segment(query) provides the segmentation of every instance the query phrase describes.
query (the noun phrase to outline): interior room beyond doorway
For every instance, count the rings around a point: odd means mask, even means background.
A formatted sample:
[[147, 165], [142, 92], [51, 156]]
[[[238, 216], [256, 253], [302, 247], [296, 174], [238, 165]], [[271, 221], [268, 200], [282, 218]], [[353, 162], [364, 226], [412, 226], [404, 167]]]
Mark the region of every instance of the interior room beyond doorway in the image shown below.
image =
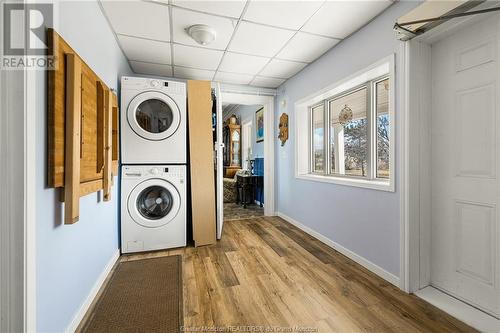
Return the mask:
[[224, 220], [236, 220], [256, 217], [264, 215], [264, 125], [264, 109], [262, 105], [223, 104], [223, 132], [224, 148], [223, 162]]

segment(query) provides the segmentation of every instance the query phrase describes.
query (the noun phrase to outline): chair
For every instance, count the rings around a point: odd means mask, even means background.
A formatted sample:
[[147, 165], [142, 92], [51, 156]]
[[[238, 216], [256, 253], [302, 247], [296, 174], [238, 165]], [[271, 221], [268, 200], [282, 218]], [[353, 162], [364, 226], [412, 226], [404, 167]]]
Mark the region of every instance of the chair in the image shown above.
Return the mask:
[[223, 178], [223, 202], [226, 203], [236, 203], [238, 194], [237, 193], [236, 179], [236, 175], [232, 178]]

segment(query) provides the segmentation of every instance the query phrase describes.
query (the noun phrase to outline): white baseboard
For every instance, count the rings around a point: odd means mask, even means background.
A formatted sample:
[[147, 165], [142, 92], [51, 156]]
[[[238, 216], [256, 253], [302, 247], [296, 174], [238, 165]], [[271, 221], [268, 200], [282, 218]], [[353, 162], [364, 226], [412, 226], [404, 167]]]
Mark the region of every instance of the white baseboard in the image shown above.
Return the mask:
[[113, 267], [117, 261], [120, 255], [120, 251], [118, 248], [112, 256], [102, 272], [95, 283], [88, 296], [74, 316], [71, 322], [67, 328], [65, 333], [71, 333], [75, 332], [85, 315], [98, 293], [103, 284], [110, 273]]
[[335, 242], [323, 235], [288, 216], [280, 212], [277, 212], [277, 215], [298, 228], [305, 232], [337, 251], [384, 279], [399, 288], [400, 288], [400, 281], [399, 277], [398, 277], [375, 264], [363, 257]]
[[500, 320], [497, 319], [463, 302], [431, 286], [429, 286], [415, 292], [415, 295], [446, 312], [452, 316], [460, 320], [478, 330], [487, 333], [498, 333], [500, 326]]

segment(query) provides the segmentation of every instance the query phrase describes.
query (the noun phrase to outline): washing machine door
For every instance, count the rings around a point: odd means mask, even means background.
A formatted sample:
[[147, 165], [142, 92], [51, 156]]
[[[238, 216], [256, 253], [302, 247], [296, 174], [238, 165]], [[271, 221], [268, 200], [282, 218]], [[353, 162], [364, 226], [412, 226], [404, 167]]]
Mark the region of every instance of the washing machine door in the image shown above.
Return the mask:
[[148, 91], [138, 95], [132, 100], [128, 106], [127, 115], [127, 119], [129, 124], [135, 133], [145, 139], [155, 141], [163, 140], [173, 135], [178, 128], [181, 120], [181, 116], [180, 111], [176, 103], [168, 96], [160, 92]]
[[131, 217], [135, 222], [145, 227], [154, 228], [163, 226], [172, 221], [176, 216], [180, 209], [180, 196], [175, 186], [166, 180], [158, 179], [149, 179], [137, 185], [131, 192], [128, 199], [128, 210]]

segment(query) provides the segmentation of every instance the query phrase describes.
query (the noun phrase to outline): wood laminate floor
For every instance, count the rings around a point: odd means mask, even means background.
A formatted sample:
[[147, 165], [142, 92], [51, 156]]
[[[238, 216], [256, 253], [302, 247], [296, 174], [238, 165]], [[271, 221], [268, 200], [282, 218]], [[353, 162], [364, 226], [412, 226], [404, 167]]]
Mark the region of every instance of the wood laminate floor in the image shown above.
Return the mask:
[[121, 260], [132, 260], [150, 257], [178, 254], [183, 255], [184, 323], [187, 328], [245, 326], [261, 326], [265, 329], [276, 332], [283, 328], [295, 328], [318, 332], [475, 332], [475, 330], [415, 296], [405, 294], [395, 287], [334, 250], [277, 217], [263, 217], [259, 218], [225, 222], [223, 239], [213, 246], [180, 249], [135, 255], [123, 256]]
[[256, 204], [247, 205], [245, 209], [243, 205], [234, 203], [224, 203], [224, 221], [240, 220], [244, 219], [262, 217], [264, 214], [264, 208]]

